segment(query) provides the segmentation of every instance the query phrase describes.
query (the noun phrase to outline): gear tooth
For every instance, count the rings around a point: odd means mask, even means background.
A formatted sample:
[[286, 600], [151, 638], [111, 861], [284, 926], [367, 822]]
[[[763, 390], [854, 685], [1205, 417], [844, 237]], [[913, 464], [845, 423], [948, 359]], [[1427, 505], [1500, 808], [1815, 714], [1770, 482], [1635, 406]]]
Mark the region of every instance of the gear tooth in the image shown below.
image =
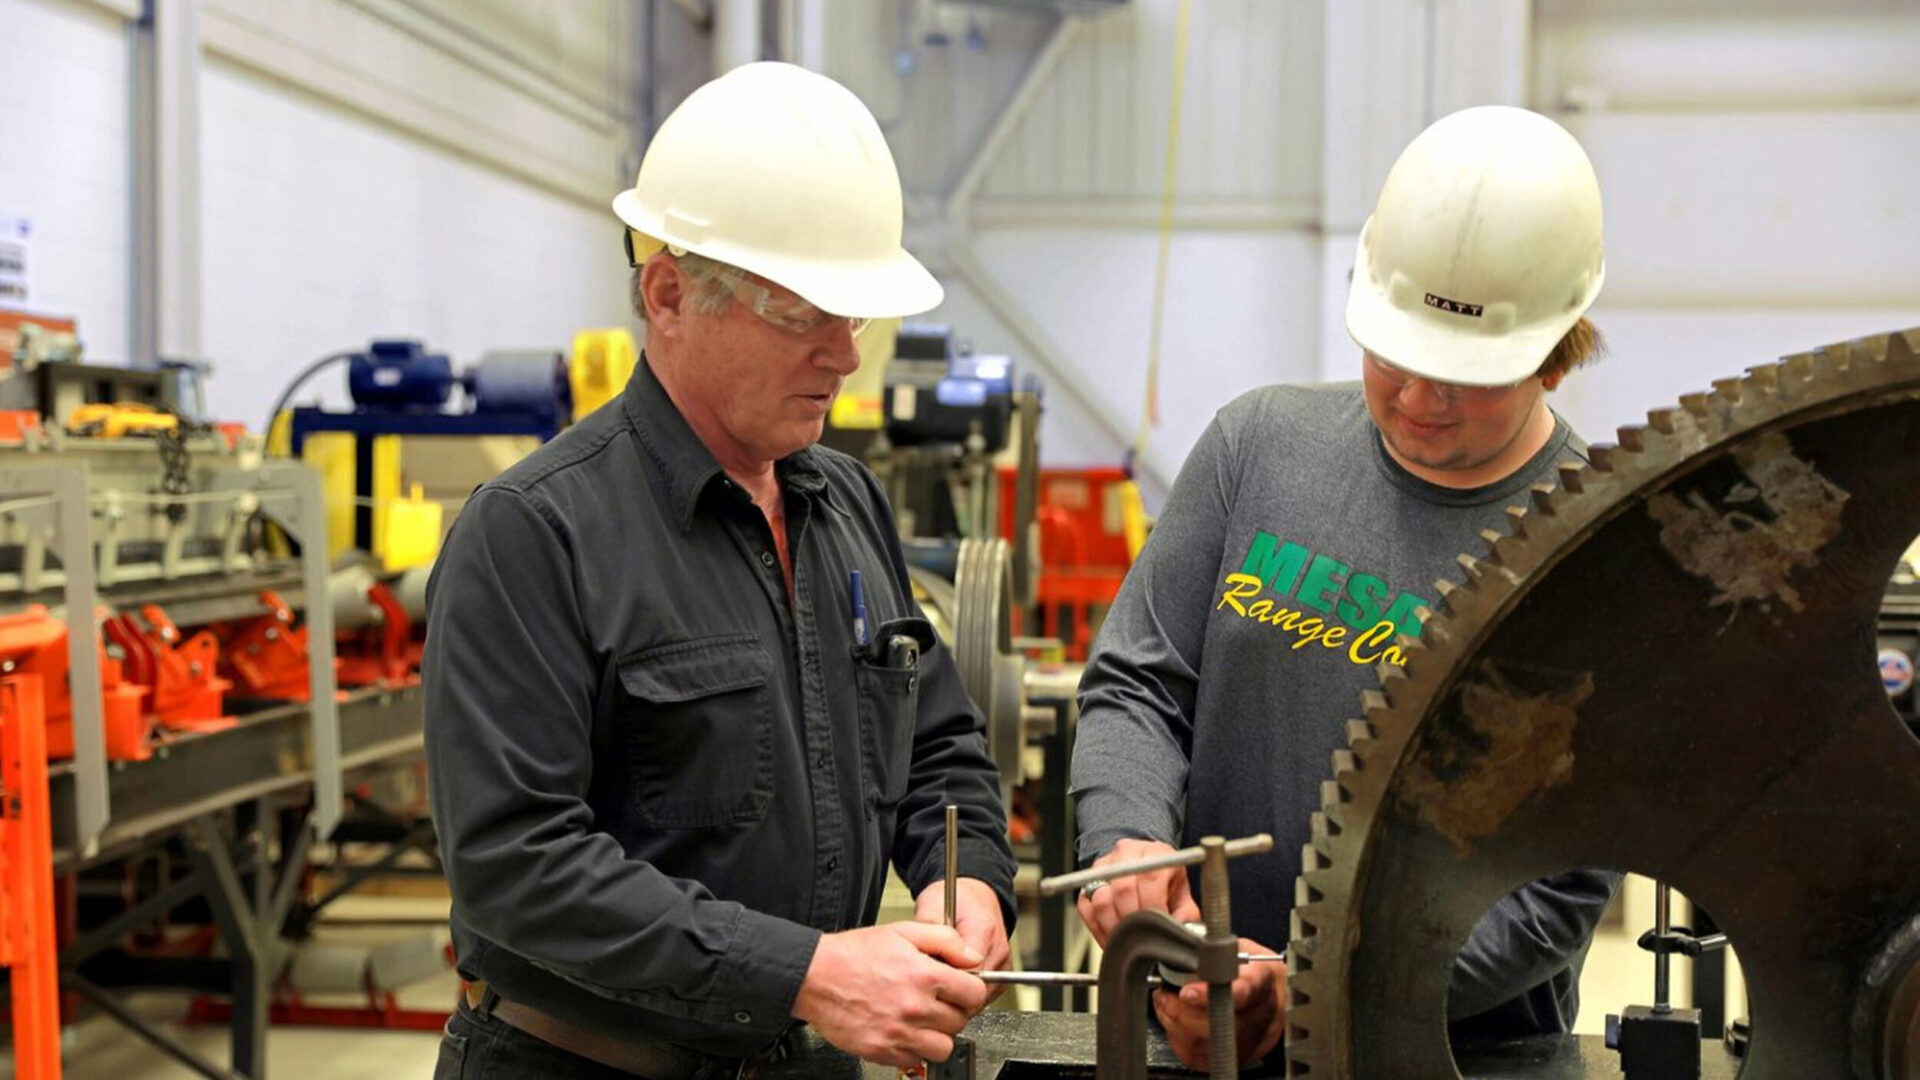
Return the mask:
[[1486, 576], [1486, 569], [1481, 559], [1464, 553], [1456, 557], [1456, 561], [1467, 575], [1465, 583], [1468, 586], [1477, 584]]
[[1782, 365], [1775, 363], [1755, 366], [1749, 369], [1746, 379], [1747, 383], [1765, 395], [1773, 395], [1779, 393], [1779, 381]]
[[1519, 506], [1510, 506], [1505, 510], [1509, 535], [1515, 538], [1524, 538], [1528, 535], [1526, 525], [1528, 514], [1527, 508]]
[[1649, 410], [1647, 415], [1648, 419], [1647, 427], [1662, 434], [1671, 435], [1677, 430], [1679, 418], [1677, 411], [1669, 408]]
[[1813, 352], [1813, 367], [1816, 377], [1824, 378], [1833, 376], [1848, 369], [1852, 366], [1855, 350], [1855, 342], [1845, 342], [1820, 347]]
[[1712, 385], [1717, 393], [1730, 404], [1738, 405], [1742, 400], [1745, 381], [1739, 378], [1721, 378], [1713, 381]]
[[[1361, 702], [1363, 711], [1370, 714], [1388, 707], [1388, 697], [1378, 690], [1362, 691]], [[1349, 742], [1375, 738], [1372, 726], [1368, 721], [1360, 719], [1350, 719], [1347, 723]]]
[[1534, 484], [1530, 489], [1531, 512], [1538, 515], [1552, 516], [1556, 513], [1553, 484]]
[[1681, 395], [1679, 401], [1682, 408], [1688, 413], [1700, 419], [1705, 419], [1709, 416], [1711, 409], [1711, 398], [1709, 394], [1696, 392]]
[[1323, 810], [1335, 824], [1345, 824], [1339, 820], [1339, 809], [1350, 801], [1350, 794], [1343, 785], [1336, 780], [1329, 779], [1321, 783], [1321, 795]]
[[1404, 662], [1400, 664], [1396, 664], [1383, 660], [1375, 664], [1374, 669], [1377, 678], [1384, 684], [1390, 677], [1405, 680], [1410, 679], [1410, 674], [1406, 669]]
[[1310, 843], [1302, 846], [1301, 865], [1303, 874], [1312, 874], [1329, 869], [1332, 865], [1332, 861], [1327, 854], [1321, 851], [1314, 845]]
[[1894, 363], [1909, 362], [1920, 356], [1920, 329], [1911, 329], [1888, 335], [1885, 361]]
[[1429, 647], [1436, 648], [1450, 647], [1456, 641], [1449, 620], [1440, 619], [1429, 622], [1423, 630], [1422, 640], [1428, 643]]
[[[1597, 443], [1589, 447], [1589, 461], [1592, 468], [1599, 472], [1612, 472], [1615, 465], [1615, 455], [1618, 448], [1615, 444]], [[1619, 433], [1625, 436], [1627, 429], [1622, 428]]]
[[1571, 493], [1578, 494], [1584, 491], [1584, 484], [1581, 466], [1566, 464], [1559, 467], [1559, 481], [1561, 489]]
[[1489, 528], [1481, 530], [1480, 536], [1492, 556], [1497, 559], [1499, 555], [1499, 548], [1501, 541], [1505, 539], [1505, 534], [1493, 529]]
[[[1649, 413], [1650, 425], [1627, 425], [1616, 429], [1616, 444], [1619, 449], [1636, 453], [1643, 452], [1646, 447], [1648, 426], [1652, 426], [1656, 430], [1670, 433], [1674, 422], [1673, 410], [1658, 410], [1662, 417], [1656, 423], [1654, 411]], [[1662, 423], [1668, 425], [1663, 428]]]
[[1295, 903], [1296, 907], [1309, 906], [1321, 903], [1324, 899], [1324, 893], [1310, 884], [1306, 877], [1296, 878], [1296, 892]]
[[1801, 383], [1813, 378], [1815, 371], [1815, 354], [1811, 352], [1802, 352], [1783, 357], [1780, 364], [1781, 372], [1787, 382]]
[[1336, 779], [1353, 774], [1359, 770], [1360, 766], [1350, 749], [1335, 749], [1332, 754], [1332, 761], [1333, 773]]
[[1310, 834], [1316, 845], [1325, 844], [1330, 845], [1333, 839], [1341, 835], [1343, 831], [1323, 813], [1315, 812], [1310, 819]]

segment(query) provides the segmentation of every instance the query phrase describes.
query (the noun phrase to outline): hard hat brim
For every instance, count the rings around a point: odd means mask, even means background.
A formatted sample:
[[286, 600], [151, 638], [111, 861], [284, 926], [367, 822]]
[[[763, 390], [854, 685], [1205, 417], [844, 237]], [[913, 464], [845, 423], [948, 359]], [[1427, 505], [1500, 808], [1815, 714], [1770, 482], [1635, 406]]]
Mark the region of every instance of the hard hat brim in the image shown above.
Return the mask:
[[944, 299], [944, 288], [922, 264], [902, 247], [879, 259], [854, 263], [836, 262], [739, 249], [721, 242], [683, 243], [642, 206], [633, 189], [621, 191], [612, 201], [613, 210], [630, 228], [663, 244], [670, 244], [760, 276], [787, 289], [826, 312], [841, 316], [870, 319], [900, 318], [920, 314], [938, 306]]
[[1593, 277], [1582, 303], [1554, 318], [1492, 334], [1474, 327], [1471, 317], [1444, 313], [1423, 307], [1409, 310], [1395, 305], [1384, 290], [1375, 286], [1365, 241], [1356, 245], [1355, 263], [1345, 313], [1345, 325], [1350, 338], [1361, 348], [1416, 376], [1450, 384], [1491, 387], [1513, 385], [1535, 374], [1565, 334], [1579, 321], [1599, 294], [1604, 278], [1604, 264]]

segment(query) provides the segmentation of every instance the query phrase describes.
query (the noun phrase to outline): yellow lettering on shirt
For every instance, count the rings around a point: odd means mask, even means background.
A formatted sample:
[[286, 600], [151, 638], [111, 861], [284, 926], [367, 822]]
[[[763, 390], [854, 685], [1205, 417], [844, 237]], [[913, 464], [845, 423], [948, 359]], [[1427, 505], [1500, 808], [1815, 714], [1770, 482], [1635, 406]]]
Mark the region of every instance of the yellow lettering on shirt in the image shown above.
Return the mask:
[[1384, 644], [1394, 637], [1396, 624], [1384, 619], [1347, 646], [1348, 629], [1302, 611], [1279, 606], [1270, 597], [1247, 602], [1263, 591], [1264, 583], [1258, 576], [1241, 573], [1229, 573], [1215, 610], [1231, 609], [1237, 616], [1296, 635], [1289, 648], [1298, 650], [1314, 644], [1331, 651], [1347, 647], [1351, 663], [1369, 665], [1383, 661], [1397, 666], [1404, 664], [1404, 655], [1398, 647]]

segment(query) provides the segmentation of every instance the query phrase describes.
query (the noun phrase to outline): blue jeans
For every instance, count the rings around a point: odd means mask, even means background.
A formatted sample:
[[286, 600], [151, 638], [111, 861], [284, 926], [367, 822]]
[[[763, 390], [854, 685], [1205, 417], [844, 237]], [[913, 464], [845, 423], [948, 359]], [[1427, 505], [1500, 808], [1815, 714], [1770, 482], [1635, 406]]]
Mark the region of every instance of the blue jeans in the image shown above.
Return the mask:
[[462, 1000], [446, 1026], [434, 1074], [434, 1080], [634, 1080], [634, 1074], [617, 1070], [559, 1048], [511, 1026], [490, 1015], [481, 1015]]

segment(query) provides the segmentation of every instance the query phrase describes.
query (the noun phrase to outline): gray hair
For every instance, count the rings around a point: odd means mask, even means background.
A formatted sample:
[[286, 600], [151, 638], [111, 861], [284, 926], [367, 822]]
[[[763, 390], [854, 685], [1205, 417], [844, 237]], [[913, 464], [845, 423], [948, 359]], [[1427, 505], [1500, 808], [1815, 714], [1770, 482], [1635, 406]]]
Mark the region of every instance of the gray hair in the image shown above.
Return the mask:
[[[671, 256], [689, 280], [689, 302], [695, 311], [708, 315], [716, 315], [724, 312], [733, 299], [732, 286], [740, 271], [728, 264], [691, 252]], [[643, 265], [633, 269], [630, 279], [630, 304], [642, 324], [648, 321], [642, 285]]]

